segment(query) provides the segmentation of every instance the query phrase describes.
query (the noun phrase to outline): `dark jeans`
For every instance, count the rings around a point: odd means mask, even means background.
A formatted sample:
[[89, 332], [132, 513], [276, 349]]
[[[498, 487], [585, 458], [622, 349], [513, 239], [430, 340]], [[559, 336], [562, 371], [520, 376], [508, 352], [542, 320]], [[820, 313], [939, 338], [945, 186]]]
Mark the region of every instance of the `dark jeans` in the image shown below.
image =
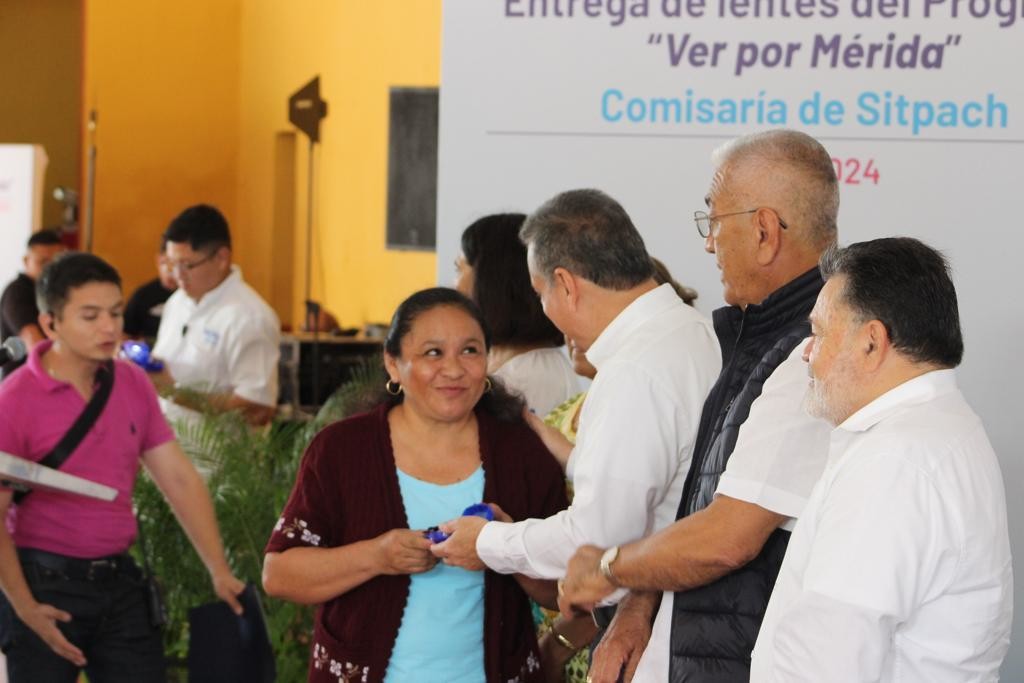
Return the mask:
[[[67, 623], [56, 622], [65, 637], [83, 652], [87, 661], [85, 670], [91, 683], [167, 683], [160, 630], [151, 627], [141, 573], [135, 564], [130, 562], [116, 572], [91, 579], [79, 577], [75, 578], [23, 558], [22, 567], [35, 601], [53, 606], [72, 614], [72, 620]], [[80, 673], [77, 666], [58, 655], [14, 614], [10, 604], [0, 595], [0, 645], [6, 655], [9, 683], [75, 683]]]

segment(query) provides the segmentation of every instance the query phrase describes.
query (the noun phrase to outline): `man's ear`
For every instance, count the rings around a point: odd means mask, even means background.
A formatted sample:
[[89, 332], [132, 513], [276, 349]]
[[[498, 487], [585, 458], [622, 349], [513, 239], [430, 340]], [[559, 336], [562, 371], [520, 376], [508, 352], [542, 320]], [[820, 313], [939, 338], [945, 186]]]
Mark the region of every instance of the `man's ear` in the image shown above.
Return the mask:
[[891, 342], [884, 324], [876, 319], [869, 321], [863, 325], [860, 339], [861, 353], [869, 371], [874, 371], [884, 362], [891, 348]]
[[753, 214], [757, 240], [757, 263], [762, 266], [767, 266], [775, 260], [781, 250], [782, 230], [778, 215], [774, 210], [766, 208], [760, 208]]
[[37, 319], [39, 326], [48, 339], [54, 340], [56, 337], [55, 325], [56, 321], [55, 317], [51, 313], [40, 312]]
[[552, 273], [551, 282], [551, 286], [555, 295], [562, 297], [571, 308], [575, 308], [580, 294], [579, 287], [579, 283], [575, 275], [566, 269], [561, 267], [556, 267]]
[[232, 252], [230, 247], [226, 246], [220, 246], [217, 250], [214, 255], [215, 262], [220, 269], [226, 271], [230, 270], [232, 259]]

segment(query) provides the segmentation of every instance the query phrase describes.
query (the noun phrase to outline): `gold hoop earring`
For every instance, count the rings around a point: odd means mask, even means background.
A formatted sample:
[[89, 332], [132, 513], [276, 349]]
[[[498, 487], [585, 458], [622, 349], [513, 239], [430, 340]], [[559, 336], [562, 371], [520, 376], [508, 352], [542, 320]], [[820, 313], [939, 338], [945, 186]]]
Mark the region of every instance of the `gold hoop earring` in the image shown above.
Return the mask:
[[394, 381], [389, 379], [385, 384], [385, 389], [388, 394], [393, 396], [397, 396], [402, 393], [403, 389], [400, 383]]
[[485, 386], [484, 393], [488, 393], [492, 391], [493, 387], [493, 383], [490, 377], [485, 377]]

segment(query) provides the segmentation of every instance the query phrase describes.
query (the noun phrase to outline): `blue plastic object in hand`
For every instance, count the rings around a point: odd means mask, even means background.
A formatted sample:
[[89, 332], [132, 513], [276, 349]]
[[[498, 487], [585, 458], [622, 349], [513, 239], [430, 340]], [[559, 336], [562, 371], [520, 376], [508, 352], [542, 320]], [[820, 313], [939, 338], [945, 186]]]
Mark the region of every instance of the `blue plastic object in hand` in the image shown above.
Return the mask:
[[484, 503], [478, 503], [465, 508], [462, 514], [464, 516], [472, 516], [481, 517], [489, 521], [494, 521], [494, 515], [490, 506]]
[[152, 358], [149, 346], [144, 342], [129, 340], [122, 343], [122, 351], [124, 356], [148, 372], [157, 372], [163, 369], [164, 365], [161, 361]]
[[[464, 509], [462, 516], [474, 516], [483, 518], [489, 521], [494, 521], [494, 514], [490, 507], [484, 503], [476, 503]], [[431, 527], [424, 531], [424, 536], [436, 544], [444, 541], [448, 539], [450, 535], [442, 531], [437, 527]]]
[[435, 544], [441, 543], [449, 538], [449, 535], [439, 529], [439, 528], [435, 526], [431, 527], [424, 531], [424, 537], [425, 537]]

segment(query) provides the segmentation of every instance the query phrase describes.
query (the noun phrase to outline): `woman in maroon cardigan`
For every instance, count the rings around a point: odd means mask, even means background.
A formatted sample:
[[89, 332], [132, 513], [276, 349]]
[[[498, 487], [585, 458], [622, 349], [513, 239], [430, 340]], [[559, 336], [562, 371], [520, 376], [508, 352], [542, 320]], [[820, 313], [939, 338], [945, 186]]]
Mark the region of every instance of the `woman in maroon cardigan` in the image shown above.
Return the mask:
[[476, 305], [452, 289], [435, 288], [416, 293], [398, 307], [385, 342], [386, 392], [375, 409], [324, 428], [308, 446], [294, 489], [266, 548], [263, 582], [268, 594], [297, 602], [321, 605], [316, 617], [309, 681], [324, 681], [541, 681], [540, 663], [526, 592], [542, 603], [554, 602], [553, 583], [486, 572], [470, 572], [436, 563], [422, 529], [459, 515], [465, 505], [482, 500], [495, 505], [498, 518], [545, 518], [566, 506], [563, 476], [558, 465], [521, 418], [522, 402], [486, 376], [488, 336]]

